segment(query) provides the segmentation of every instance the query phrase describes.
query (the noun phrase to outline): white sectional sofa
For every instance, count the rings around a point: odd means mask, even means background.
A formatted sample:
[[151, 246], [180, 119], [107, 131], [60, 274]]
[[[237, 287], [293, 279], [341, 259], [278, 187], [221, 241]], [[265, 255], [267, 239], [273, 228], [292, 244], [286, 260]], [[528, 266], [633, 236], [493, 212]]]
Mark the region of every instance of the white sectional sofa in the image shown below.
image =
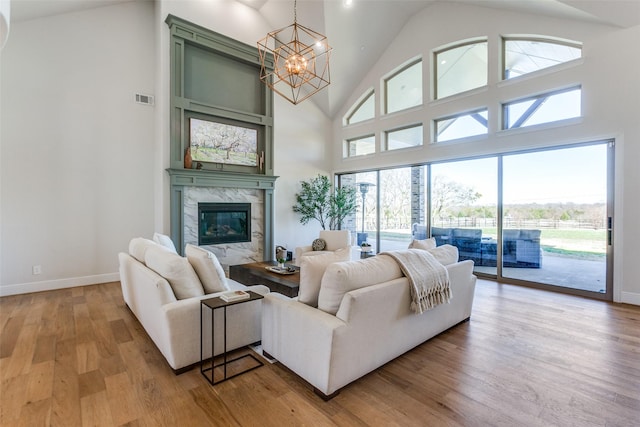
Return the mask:
[[[124, 300], [174, 371], [180, 373], [190, 369], [200, 361], [200, 326], [201, 300], [216, 296], [227, 290], [250, 290], [265, 295], [269, 293], [269, 288], [260, 285], [248, 287], [225, 277], [214, 255], [196, 247], [187, 249], [187, 254], [194, 253], [199, 256], [200, 263], [181, 256], [170, 249], [164, 249], [147, 239], [136, 238], [132, 240], [128, 253], [119, 253], [119, 264], [120, 278]], [[262, 301], [258, 300], [229, 307], [227, 313], [227, 349], [232, 350], [261, 341], [261, 315]], [[223, 347], [223, 310], [215, 310], [215, 355], [221, 354]], [[203, 327], [205, 358], [211, 357], [211, 310], [205, 309]], [[217, 290], [210, 285], [212, 281], [217, 283]], [[151, 263], [156, 270], [147, 266], [146, 262]], [[192, 268], [194, 262], [198, 269]], [[165, 277], [157, 272], [164, 272]]]
[[453, 249], [454, 257], [435, 254], [437, 259], [446, 263], [452, 297], [449, 303], [439, 305], [421, 314], [417, 314], [410, 310], [411, 295], [409, 282], [391, 256], [383, 255], [361, 260], [331, 263], [323, 268], [320, 264], [320, 256], [306, 258], [301, 265], [301, 274], [307, 272], [308, 278], [301, 275], [300, 296], [292, 299], [276, 293], [270, 293], [263, 301], [262, 347], [264, 351], [311, 384], [317, 393], [326, 399], [333, 397], [341, 388], [445, 330], [470, 318], [476, 281], [471, 260], [457, 262], [458, 254], [454, 247], [446, 245], [445, 251]]

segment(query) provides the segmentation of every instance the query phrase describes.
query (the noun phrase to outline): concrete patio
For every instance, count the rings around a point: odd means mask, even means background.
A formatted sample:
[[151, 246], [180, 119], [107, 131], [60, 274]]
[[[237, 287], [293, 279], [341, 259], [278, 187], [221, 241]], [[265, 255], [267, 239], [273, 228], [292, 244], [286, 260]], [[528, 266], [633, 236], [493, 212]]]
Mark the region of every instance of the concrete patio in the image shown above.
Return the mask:
[[[605, 259], [597, 260], [579, 259], [547, 252], [543, 252], [542, 259], [542, 264], [540, 268], [503, 268], [503, 277], [575, 289], [579, 289], [599, 293], [606, 293], [606, 264]], [[406, 249], [410, 241], [410, 237], [405, 240], [392, 240], [380, 239], [381, 251], [390, 250]], [[497, 272], [496, 267], [475, 266], [474, 272], [495, 276]], [[352, 256], [356, 260], [360, 255], [359, 247], [355, 247]], [[375, 242], [373, 245], [374, 253], [378, 252], [375, 247]]]

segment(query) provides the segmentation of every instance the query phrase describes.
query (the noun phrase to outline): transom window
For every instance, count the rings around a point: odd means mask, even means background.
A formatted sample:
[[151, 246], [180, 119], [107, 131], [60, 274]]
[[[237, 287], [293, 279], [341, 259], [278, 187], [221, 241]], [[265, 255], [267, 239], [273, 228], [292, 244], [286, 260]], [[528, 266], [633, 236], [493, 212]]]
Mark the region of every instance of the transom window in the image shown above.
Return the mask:
[[542, 39], [533, 39], [503, 38], [504, 60], [504, 69], [503, 78], [506, 80], [553, 66], [570, 61], [581, 58], [582, 49], [580, 45], [576, 43], [564, 43]]
[[420, 60], [409, 65], [385, 80], [385, 111], [387, 114], [413, 107], [422, 104], [422, 61]]
[[509, 129], [518, 128], [553, 122], [557, 121], [581, 116], [581, 87], [565, 90], [552, 92], [521, 100], [503, 105], [503, 129]]
[[343, 153], [343, 157], [351, 157], [365, 155], [375, 153], [375, 138], [374, 134], [369, 136], [362, 137], [355, 139], [351, 139], [346, 141]]
[[384, 132], [385, 133], [385, 150], [395, 150], [423, 145], [423, 125], [418, 125]]
[[435, 93], [434, 98], [439, 99], [443, 98], [487, 85], [488, 67], [487, 41], [478, 41], [464, 44], [435, 52]]
[[485, 109], [470, 113], [458, 115], [446, 118], [435, 120], [435, 131], [434, 142], [442, 142], [467, 137], [479, 135], [483, 135], [488, 133], [488, 111]]
[[347, 125], [360, 122], [371, 119], [375, 118], [375, 99], [374, 92], [372, 89], [355, 108], [347, 117], [345, 121]]

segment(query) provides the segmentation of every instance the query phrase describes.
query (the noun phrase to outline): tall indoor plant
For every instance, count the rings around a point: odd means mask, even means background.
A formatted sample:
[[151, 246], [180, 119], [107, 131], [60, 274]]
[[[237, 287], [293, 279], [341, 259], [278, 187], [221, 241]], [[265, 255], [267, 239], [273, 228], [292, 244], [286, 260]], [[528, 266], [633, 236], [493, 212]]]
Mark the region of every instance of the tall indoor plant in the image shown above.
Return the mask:
[[340, 229], [345, 218], [351, 214], [355, 213], [357, 205], [355, 188], [348, 186], [336, 188], [332, 190], [332, 185], [328, 177], [323, 175], [319, 175], [311, 180], [301, 182], [301, 192], [296, 194], [296, 203], [293, 207], [293, 211], [301, 215], [300, 222], [306, 224], [313, 219], [319, 221], [322, 229], [328, 229], [333, 230]]

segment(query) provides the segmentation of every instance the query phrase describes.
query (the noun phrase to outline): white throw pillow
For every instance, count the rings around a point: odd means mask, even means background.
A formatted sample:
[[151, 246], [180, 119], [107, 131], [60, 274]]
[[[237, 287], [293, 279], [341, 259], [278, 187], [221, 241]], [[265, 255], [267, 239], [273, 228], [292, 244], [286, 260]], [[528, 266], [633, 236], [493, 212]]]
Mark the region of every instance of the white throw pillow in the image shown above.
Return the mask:
[[218, 259], [212, 252], [191, 244], [187, 244], [185, 251], [187, 259], [194, 269], [201, 282], [206, 294], [209, 294], [229, 290], [225, 273]]
[[145, 264], [145, 253], [149, 247], [159, 246], [158, 244], [151, 240], [144, 238], [139, 237], [131, 239], [129, 246], [129, 254], [137, 260]]
[[177, 253], [177, 251], [173, 242], [169, 236], [155, 232], [153, 236], [153, 241], [157, 243], [175, 253]]
[[323, 253], [319, 255], [306, 255], [301, 257], [300, 266], [300, 280], [298, 297], [298, 301], [313, 307], [318, 307], [318, 296], [320, 291], [321, 281], [327, 266], [333, 263], [347, 260], [350, 248], [345, 248], [332, 252]]
[[437, 244], [435, 238], [431, 238], [423, 240], [412, 240], [408, 248], [411, 249], [417, 249], [428, 250], [436, 248]]
[[446, 266], [458, 262], [459, 256], [459, 252], [457, 247], [449, 244], [445, 244], [428, 250], [440, 263]]
[[397, 262], [392, 258], [386, 255], [378, 255], [374, 257], [354, 261], [334, 263], [328, 266], [322, 280], [318, 300], [318, 309], [334, 315], [337, 313], [344, 295], [348, 292], [353, 290], [403, 277], [403, 274]]
[[204, 291], [201, 283], [193, 268], [187, 259], [176, 254], [157, 244], [148, 248], [145, 253], [145, 264], [168, 281], [177, 299], [184, 299], [204, 295]]

